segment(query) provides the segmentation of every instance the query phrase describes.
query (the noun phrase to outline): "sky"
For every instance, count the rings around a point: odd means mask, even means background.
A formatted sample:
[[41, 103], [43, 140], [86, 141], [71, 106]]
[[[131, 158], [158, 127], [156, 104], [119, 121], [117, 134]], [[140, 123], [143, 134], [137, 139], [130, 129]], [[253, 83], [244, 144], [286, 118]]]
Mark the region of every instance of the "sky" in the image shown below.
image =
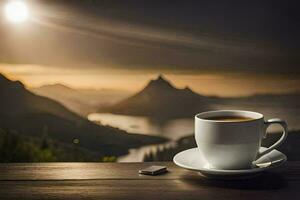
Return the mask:
[[[142, 88], [149, 79], [153, 78], [158, 74], [163, 73], [179, 87], [189, 86], [196, 91], [206, 94], [212, 94], [229, 96], [233, 95], [246, 95], [256, 93], [277, 93], [299, 91], [300, 75], [299, 61], [300, 29], [300, 22], [297, 1], [267, 1], [263, 0], [241, 1], [217, 1], [213, 0], [191, 1], [137, 1], [85, 0], [60, 1], [56, 0], [22, 0], [27, 3], [30, 13], [29, 20], [21, 24], [11, 24], [2, 16], [0, 20], [0, 72], [4, 73], [14, 79], [22, 79], [30, 88], [49, 83], [60, 82], [73, 87], [112, 88], [120, 88], [133, 91]], [[6, 1], [1, 1], [0, 8], [4, 6]]]

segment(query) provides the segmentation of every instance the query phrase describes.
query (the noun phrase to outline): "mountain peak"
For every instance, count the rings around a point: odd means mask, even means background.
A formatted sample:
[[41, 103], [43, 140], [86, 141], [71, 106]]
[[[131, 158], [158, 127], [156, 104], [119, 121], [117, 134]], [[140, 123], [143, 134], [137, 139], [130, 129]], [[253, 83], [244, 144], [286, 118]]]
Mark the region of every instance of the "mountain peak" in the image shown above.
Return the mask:
[[174, 89], [175, 87], [161, 74], [155, 79], [151, 80], [148, 84], [145, 89], [148, 88], [153, 88], [157, 89], [161, 88], [170, 89]]
[[193, 92], [190, 88], [190, 87], [187, 86], [183, 89], [186, 91]]
[[165, 78], [163, 74], [159, 74], [156, 80], [167, 81], [168, 82]]
[[0, 74], [0, 86], [4, 86], [17, 87], [15, 88], [19, 87], [24, 88], [24, 86], [22, 82], [20, 81], [14, 81], [9, 79], [4, 75], [1, 73]]
[[130, 97], [116, 104], [103, 109], [101, 112], [107, 112], [130, 115], [137, 115], [148, 116], [160, 119], [164, 119], [180, 117], [191, 117], [197, 112], [201, 111], [208, 110], [210, 106], [209, 105], [206, 98], [194, 92], [188, 87], [181, 89], [174, 87], [163, 75], [159, 75], [156, 79], [150, 80], [148, 84], [144, 89]]
[[52, 84], [49, 84], [43, 85], [39, 88], [48, 89], [58, 89], [69, 90], [73, 90], [72, 88], [61, 83], [56, 83]]

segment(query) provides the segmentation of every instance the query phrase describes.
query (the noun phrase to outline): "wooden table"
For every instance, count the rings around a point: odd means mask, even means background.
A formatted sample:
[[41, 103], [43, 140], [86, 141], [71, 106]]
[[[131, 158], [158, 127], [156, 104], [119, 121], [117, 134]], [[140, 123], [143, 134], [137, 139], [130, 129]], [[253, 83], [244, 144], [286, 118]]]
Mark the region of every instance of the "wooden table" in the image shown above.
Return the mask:
[[[21, 200], [30, 199], [68, 199], [72, 200], [79, 199], [124, 199], [128, 200], [132, 199], [137, 200], [149, 199], [153, 200], [160, 199], [180, 199], [184, 200], [189, 199], [196, 199], [200, 200], [211, 199], [215, 200], [222, 199], [241, 199], [245, 200], [268, 199], [300, 199], [300, 162], [288, 162], [282, 167], [271, 172], [266, 172], [255, 178], [248, 180], [225, 181], [215, 180], [209, 180], [202, 178], [195, 172], [185, 170], [176, 166], [171, 162], [163, 162], [159, 163], [56, 163], [0, 164], [0, 200], [11, 199]], [[138, 174], [138, 169], [143, 168], [154, 164], [168, 166], [169, 172], [160, 176], [147, 176]]]

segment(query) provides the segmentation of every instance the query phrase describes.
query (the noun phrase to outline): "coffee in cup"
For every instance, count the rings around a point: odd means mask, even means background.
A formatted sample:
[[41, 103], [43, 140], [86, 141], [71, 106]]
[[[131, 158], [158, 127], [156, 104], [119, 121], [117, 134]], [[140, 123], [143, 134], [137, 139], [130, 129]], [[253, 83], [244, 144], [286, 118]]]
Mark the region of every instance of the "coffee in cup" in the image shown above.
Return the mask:
[[210, 120], [222, 121], [233, 122], [244, 121], [248, 121], [253, 120], [253, 118], [241, 116], [214, 116], [212, 117], [205, 118], [203, 119]]

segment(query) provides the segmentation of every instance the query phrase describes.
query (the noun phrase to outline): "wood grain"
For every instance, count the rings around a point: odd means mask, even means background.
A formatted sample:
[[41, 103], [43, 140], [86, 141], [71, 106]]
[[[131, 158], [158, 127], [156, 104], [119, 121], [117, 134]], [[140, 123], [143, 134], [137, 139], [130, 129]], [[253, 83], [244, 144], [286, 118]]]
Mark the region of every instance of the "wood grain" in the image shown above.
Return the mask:
[[[287, 199], [292, 198], [296, 199], [300, 194], [300, 162], [289, 162], [284, 166], [279, 169], [270, 172], [262, 173], [261, 175], [251, 179], [230, 181], [213, 180], [209, 180], [202, 178], [195, 172], [185, 170], [176, 166], [170, 162], [162, 162], [160, 163], [44, 163], [22, 164], [0, 164], [0, 199], [108, 199], [253, 199]], [[138, 175], [138, 169], [154, 164], [168, 166], [169, 172], [160, 176], [150, 176]]]

